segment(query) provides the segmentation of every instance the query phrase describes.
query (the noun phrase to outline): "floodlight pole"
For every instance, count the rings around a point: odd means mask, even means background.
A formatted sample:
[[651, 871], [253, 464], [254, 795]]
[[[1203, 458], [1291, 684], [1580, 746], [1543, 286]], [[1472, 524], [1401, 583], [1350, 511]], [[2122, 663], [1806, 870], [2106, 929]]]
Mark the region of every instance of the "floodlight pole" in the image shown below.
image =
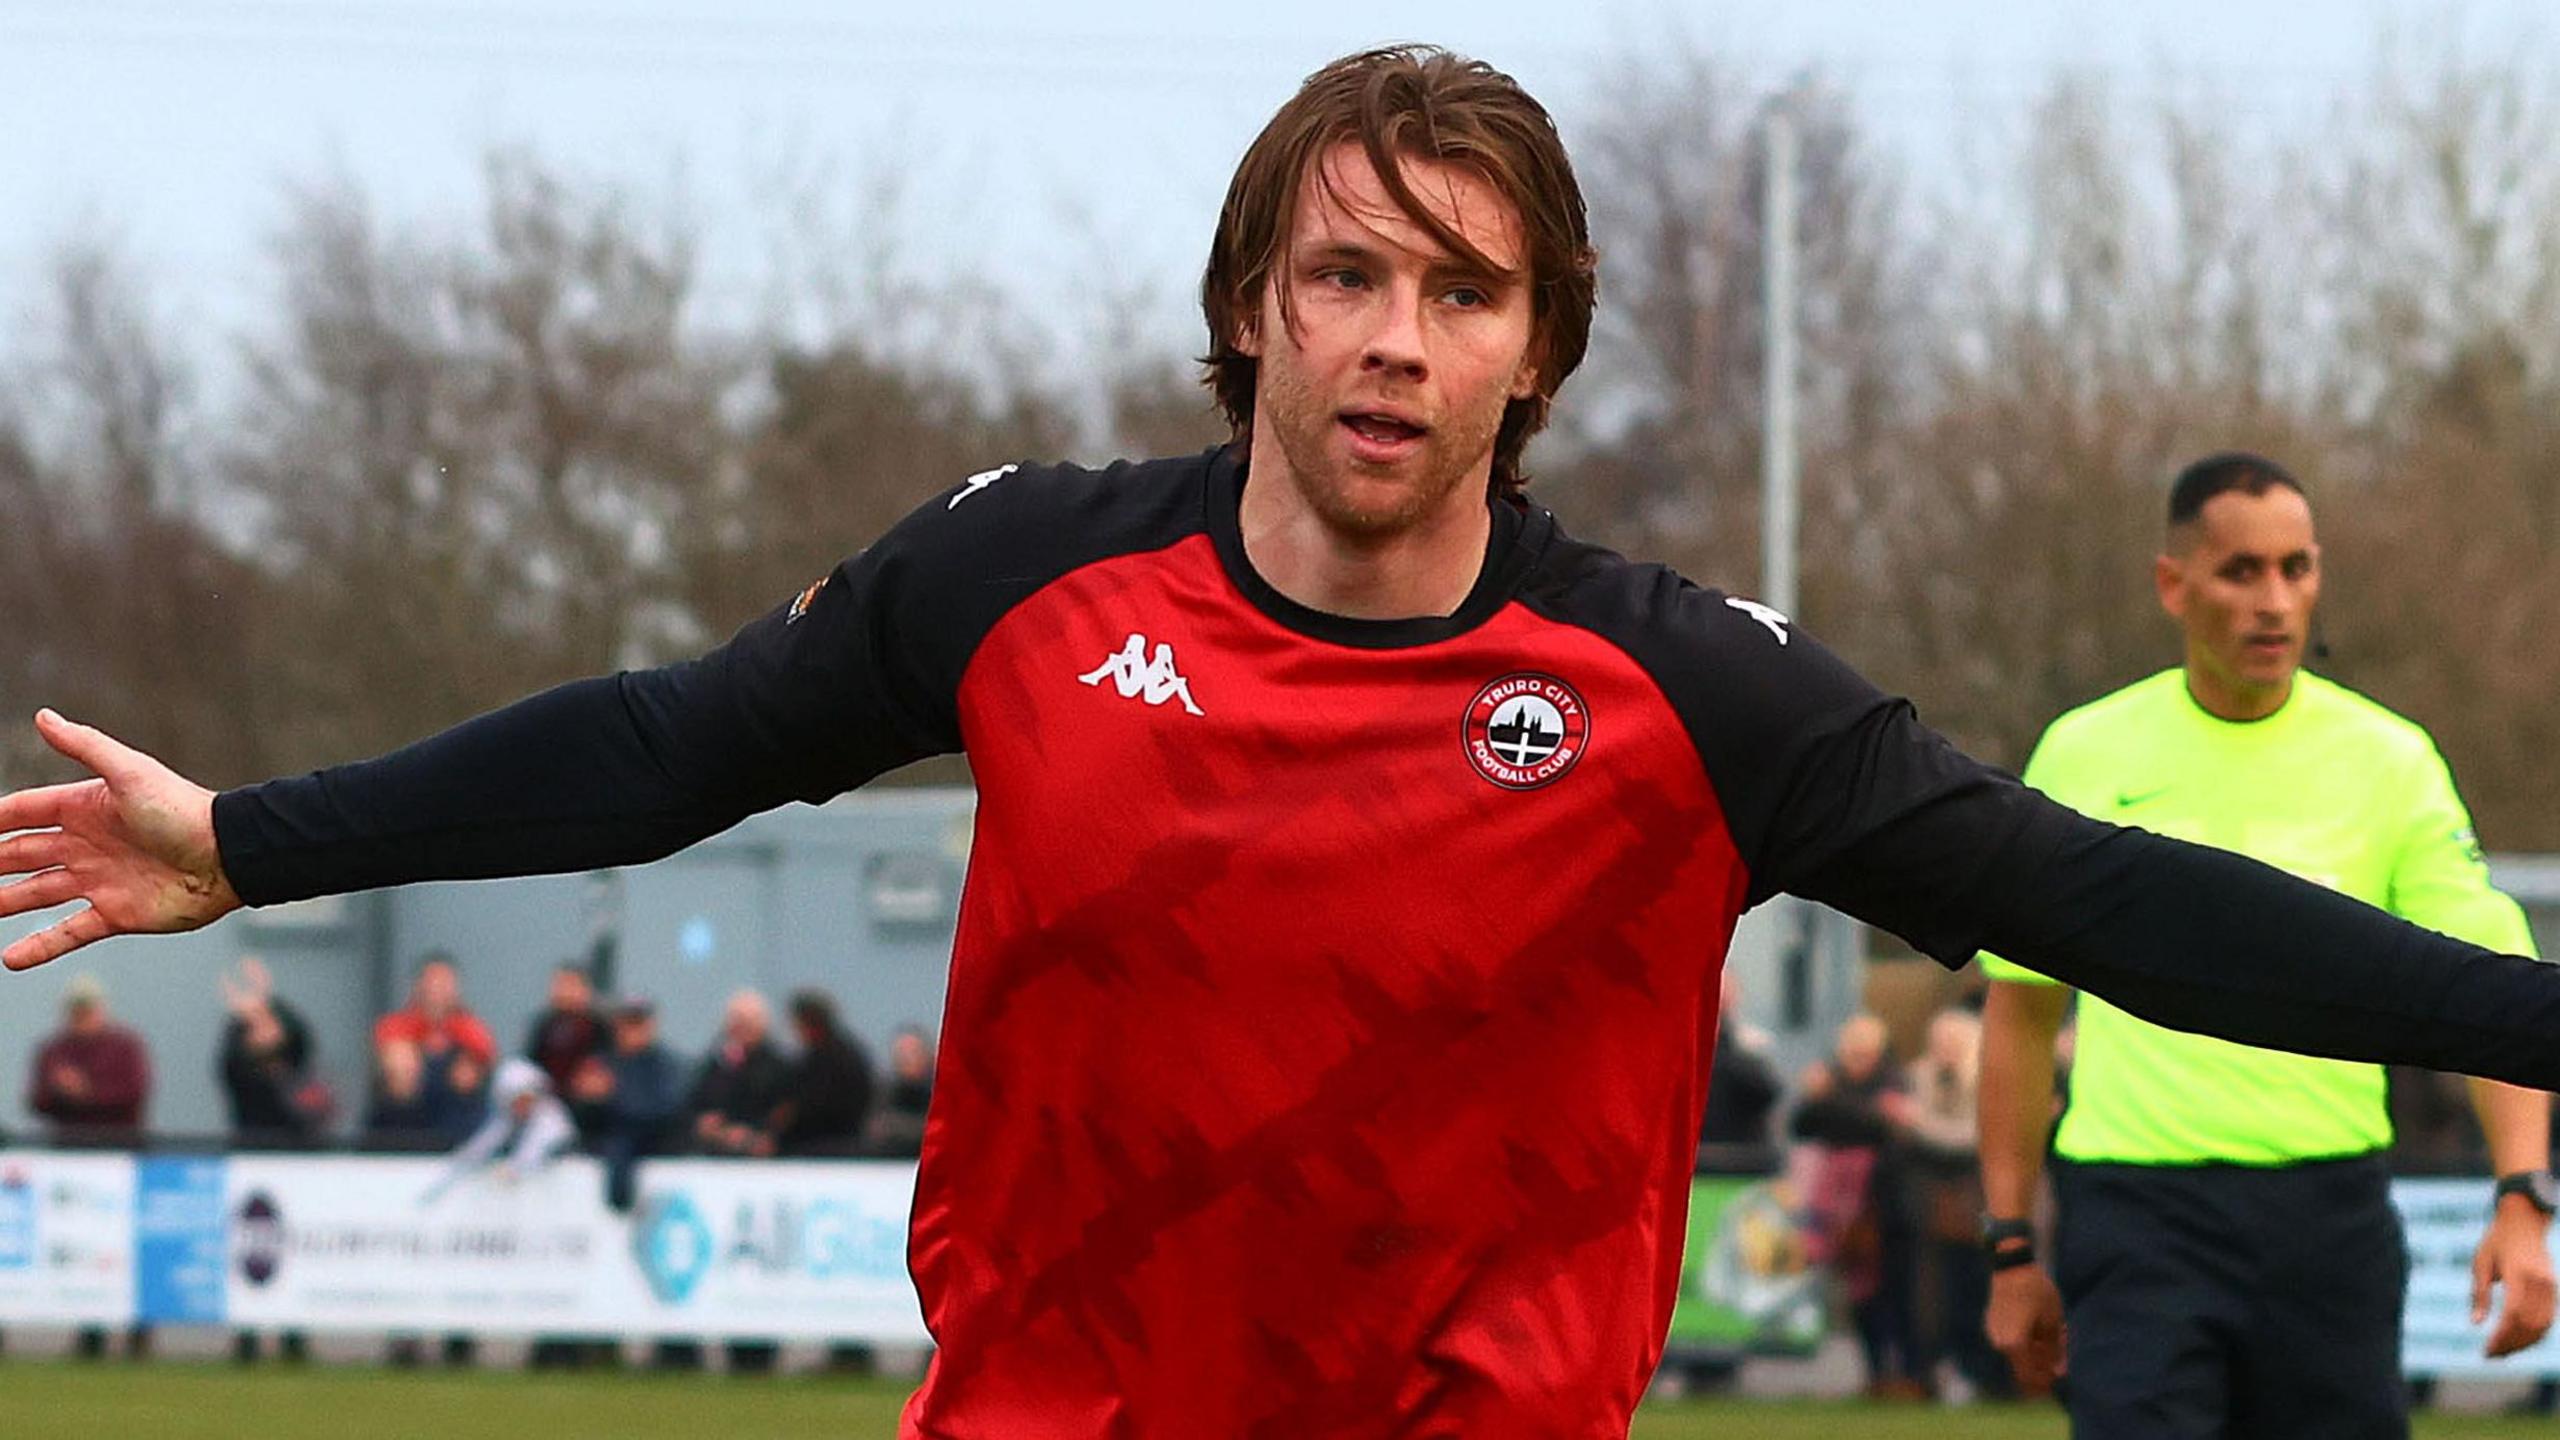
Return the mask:
[[[1762, 596], [1765, 603], [1792, 617], [1801, 605], [1799, 577], [1800, 468], [1797, 410], [1799, 376], [1797, 234], [1799, 144], [1792, 92], [1773, 98], [1766, 115], [1762, 245], [1764, 345]], [[1782, 953], [1780, 1012], [1782, 1026], [1801, 1027], [1799, 1039], [1815, 1039], [1824, 1020], [1858, 1008], [1861, 990], [1855, 933], [1843, 918], [1806, 900], [1791, 901], [1794, 940]]]
[[1770, 106], [1765, 131], [1763, 269], [1765, 330], [1763, 472], [1763, 601], [1791, 616], [1800, 604], [1798, 580], [1799, 466], [1796, 425], [1798, 367], [1796, 245], [1797, 138], [1790, 101], [1782, 96]]

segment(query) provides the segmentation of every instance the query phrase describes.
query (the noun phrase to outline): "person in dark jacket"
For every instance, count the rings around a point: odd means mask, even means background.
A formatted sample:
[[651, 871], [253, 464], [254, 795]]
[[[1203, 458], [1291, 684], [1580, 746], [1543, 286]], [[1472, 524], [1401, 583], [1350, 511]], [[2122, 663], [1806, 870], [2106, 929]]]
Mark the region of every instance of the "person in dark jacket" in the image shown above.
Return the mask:
[[610, 1042], [608, 1024], [596, 1007], [593, 986], [584, 968], [565, 962], [555, 968], [550, 979], [548, 1007], [535, 1017], [528, 1031], [522, 1053], [543, 1069], [555, 1094], [566, 1096], [574, 1093], [578, 1073], [586, 1061], [601, 1054]]
[[245, 1147], [293, 1148], [314, 1139], [325, 1116], [325, 1104], [311, 1085], [310, 1068], [313, 1047], [308, 1024], [289, 1004], [274, 995], [270, 974], [254, 955], [242, 958], [235, 976], [223, 977], [221, 987], [228, 1013], [217, 1069], [229, 1105], [234, 1143]]
[[636, 1175], [639, 1161], [668, 1149], [681, 1098], [677, 1061], [659, 1041], [653, 1003], [641, 998], [624, 999], [611, 1010], [611, 1049], [581, 1066], [573, 1081], [571, 1093], [579, 1125], [605, 1166], [607, 1205], [617, 1213], [628, 1213], [637, 1199]]
[[935, 1056], [932, 1038], [922, 1027], [912, 1024], [901, 1026], [892, 1039], [886, 1082], [873, 1116], [870, 1147], [874, 1154], [913, 1157], [920, 1153], [933, 1087]]
[[791, 1076], [788, 1061], [769, 1040], [770, 1006], [762, 994], [751, 989], [736, 992], [727, 1004], [720, 1036], [698, 1072], [687, 1099], [690, 1144], [698, 1153], [736, 1155], [770, 1153], [770, 1138], [765, 1126], [788, 1092]]
[[395, 1039], [377, 1045], [375, 1083], [367, 1112], [363, 1140], [369, 1148], [389, 1150], [446, 1150], [466, 1138], [484, 1121], [487, 1111], [487, 1080], [473, 1056], [457, 1051], [429, 1060], [415, 1043]]
[[1740, 989], [1736, 974], [1728, 968], [1723, 979], [1717, 1041], [1699, 1139], [1702, 1146], [1748, 1147], [1768, 1154], [1772, 1145], [1771, 1118], [1784, 1090], [1777, 1069], [1768, 1054], [1769, 1036], [1742, 1019]]
[[848, 1155], [858, 1152], [865, 1137], [874, 1093], [872, 1064], [858, 1041], [843, 1028], [830, 995], [806, 988], [791, 996], [789, 1010], [801, 1054], [792, 1072], [789, 1090], [767, 1122], [764, 1152], [791, 1155]]
[[[229, 1015], [216, 1068], [230, 1108], [233, 1144], [245, 1148], [302, 1148], [317, 1139], [331, 1109], [325, 1089], [310, 1075], [313, 1044], [307, 1022], [292, 1006], [274, 995], [271, 975], [257, 956], [242, 956], [234, 974], [220, 978], [219, 985]], [[249, 1364], [261, 1358], [262, 1338], [257, 1330], [244, 1328], [234, 1332], [234, 1359]], [[288, 1328], [279, 1335], [279, 1352], [286, 1361], [299, 1362], [308, 1358], [308, 1333]]]
[[1904, 1192], [1902, 1136], [1915, 1115], [1905, 1079], [1888, 1055], [1886, 1026], [1877, 1017], [1860, 1013], [1841, 1025], [1832, 1058], [1810, 1067], [1800, 1081], [1801, 1099], [1790, 1125], [1791, 1136], [1822, 1151], [1816, 1208], [1832, 1215], [1834, 1232], [1830, 1249], [1851, 1296], [1851, 1311], [1865, 1357], [1870, 1396], [1910, 1399], [1926, 1392], [1925, 1378], [1915, 1373], [1916, 1345], [1912, 1304], [1918, 1241]]

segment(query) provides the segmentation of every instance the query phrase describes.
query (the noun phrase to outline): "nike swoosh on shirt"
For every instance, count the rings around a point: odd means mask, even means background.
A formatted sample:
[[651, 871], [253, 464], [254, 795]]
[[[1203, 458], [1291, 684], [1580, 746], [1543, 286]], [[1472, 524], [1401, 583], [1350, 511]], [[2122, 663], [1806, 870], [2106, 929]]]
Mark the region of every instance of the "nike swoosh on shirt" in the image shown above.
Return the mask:
[[2160, 787], [2152, 790], [2137, 792], [2120, 792], [2115, 802], [2118, 809], [2132, 808], [2147, 803], [2164, 795], [2173, 787]]

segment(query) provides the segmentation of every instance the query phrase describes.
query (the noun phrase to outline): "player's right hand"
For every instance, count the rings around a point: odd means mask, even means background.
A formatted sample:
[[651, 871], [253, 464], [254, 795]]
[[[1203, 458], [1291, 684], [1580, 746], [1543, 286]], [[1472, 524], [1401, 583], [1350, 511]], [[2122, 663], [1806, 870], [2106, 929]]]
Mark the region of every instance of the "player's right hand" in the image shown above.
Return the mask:
[[171, 933], [197, 929], [242, 904], [221, 868], [212, 822], [213, 792], [189, 782], [152, 757], [46, 709], [36, 716], [38, 733], [52, 749], [89, 769], [95, 778], [0, 796], [0, 877], [24, 876], [0, 887], [0, 918], [78, 901], [84, 907], [55, 924], [0, 950], [0, 963], [12, 971], [31, 969], [108, 936], [131, 933]]
[[2046, 1395], [2066, 1368], [2066, 1335], [2061, 1297], [2048, 1272], [2041, 1265], [2027, 1264], [1996, 1272], [1991, 1277], [1990, 1298], [1985, 1318], [1985, 1333], [1991, 1344], [2009, 1359], [2022, 1394], [2031, 1397]]

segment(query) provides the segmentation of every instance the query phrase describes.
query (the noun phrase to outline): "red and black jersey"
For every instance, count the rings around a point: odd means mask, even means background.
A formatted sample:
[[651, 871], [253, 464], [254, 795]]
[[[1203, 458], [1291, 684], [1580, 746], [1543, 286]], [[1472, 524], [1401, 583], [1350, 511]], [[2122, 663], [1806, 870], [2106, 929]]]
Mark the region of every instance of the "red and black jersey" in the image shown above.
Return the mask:
[[[400, 880], [568, 869], [653, 858], [785, 800], [824, 800], [918, 756], [965, 749], [980, 786], [975, 846], [952, 959], [940, 1076], [919, 1167], [910, 1263], [939, 1352], [905, 1422], [911, 1437], [1621, 1436], [1657, 1359], [1672, 1302], [1724, 952], [1738, 914], [1782, 889], [1836, 902], [1955, 964], [1989, 944], [2165, 1019], [2265, 1043], [2450, 1054], [2552, 1072], [2560, 990], [2243, 861], [2082, 820], [1959, 754], [1776, 613], [1568, 538], [1545, 510], [1498, 502], [1479, 583], [1451, 616], [1367, 623], [1305, 609], [1253, 573], [1236, 526], [1246, 467], [1222, 451], [1136, 466], [987, 472], [936, 499], [821, 583], [699, 661], [561, 688], [384, 759], [221, 796], [215, 812], [225, 866], [253, 903]], [[2369, 999], [2424, 965], [2481, 979], [2427, 1022], [2391, 1023]], [[2356, 1004], [2290, 1005], [2271, 992], [2335, 969], [2340, 944], [2382, 957], [2347, 983]], [[2229, 952], [2265, 961], [2237, 983], [2211, 957]]]

